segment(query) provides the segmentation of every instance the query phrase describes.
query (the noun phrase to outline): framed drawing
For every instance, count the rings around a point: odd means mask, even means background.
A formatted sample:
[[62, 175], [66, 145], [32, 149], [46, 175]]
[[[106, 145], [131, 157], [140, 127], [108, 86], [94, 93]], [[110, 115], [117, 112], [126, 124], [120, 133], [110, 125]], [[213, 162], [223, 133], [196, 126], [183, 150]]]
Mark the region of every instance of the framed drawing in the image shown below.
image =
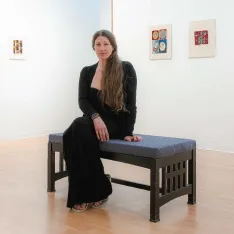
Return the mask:
[[21, 39], [23, 38], [15, 37], [11, 37], [9, 40], [9, 59], [12, 60], [24, 60], [25, 58], [25, 40]]
[[113, 28], [114, 24], [114, 4], [113, 0], [111, 0], [111, 32], [114, 33], [114, 26]]
[[154, 26], [150, 27], [149, 32], [149, 56], [151, 60], [170, 59], [172, 58], [172, 28], [171, 24], [165, 24], [167, 25], [162, 25]]
[[189, 57], [192, 58], [200, 58], [211, 57], [215, 57], [216, 53], [216, 20], [214, 19], [209, 19], [211, 20], [194, 21], [190, 23], [189, 34]]

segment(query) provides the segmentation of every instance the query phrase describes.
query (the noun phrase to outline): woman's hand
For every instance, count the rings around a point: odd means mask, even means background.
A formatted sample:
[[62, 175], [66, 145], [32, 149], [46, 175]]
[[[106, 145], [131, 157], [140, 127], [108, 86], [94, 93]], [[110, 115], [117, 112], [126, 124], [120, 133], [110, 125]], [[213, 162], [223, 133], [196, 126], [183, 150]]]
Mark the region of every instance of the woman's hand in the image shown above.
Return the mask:
[[123, 139], [126, 141], [133, 142], [138, 142], [142, 141], [142, 137], [140, 136], [127, 136]]
[[98, 140], [104, 141], [109, 140], [109, 134], [107, 128], [105, 124], [101, 118], [102, 117], [98, 117], [93, 120], [94, 126]]

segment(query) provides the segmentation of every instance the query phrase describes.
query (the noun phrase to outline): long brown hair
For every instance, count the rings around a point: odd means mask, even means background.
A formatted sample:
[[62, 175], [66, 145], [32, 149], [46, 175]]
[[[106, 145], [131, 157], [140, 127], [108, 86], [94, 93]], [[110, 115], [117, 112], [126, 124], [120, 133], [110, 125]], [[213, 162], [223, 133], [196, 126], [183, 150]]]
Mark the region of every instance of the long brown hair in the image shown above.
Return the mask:
[[97, 31], [93, 36], [92, 43], [93, 50], [94, 49], [95, 41], [99, 36], [103, 36], [107, 38], [112, 46], [113, 47], [113, 51], [110, 57], [108, 58], [102, 74], [102, 81], [101, 86], [102, 90], [100, 93], [101, 99], [103, 104], [106, 104], [111, 107], [114, 111], [118, 112], [120, 110], [125, 110], [124, 102], [123, 83], [123, 69], [121, 61], [119, 58], [117, 45], [115, 37], [110, 31], [106, 30], [99, 30], [101, 31]]

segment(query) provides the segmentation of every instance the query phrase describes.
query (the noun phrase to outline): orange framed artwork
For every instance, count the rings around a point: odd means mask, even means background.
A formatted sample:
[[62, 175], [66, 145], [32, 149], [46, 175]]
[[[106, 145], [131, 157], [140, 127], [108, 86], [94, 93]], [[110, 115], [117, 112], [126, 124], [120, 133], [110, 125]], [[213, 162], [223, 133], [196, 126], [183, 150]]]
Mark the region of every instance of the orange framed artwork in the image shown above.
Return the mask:
[[22, 37], [16, 36], [9, 38], [8, 46], [9, 48], [9, 59], [12, 60], [24, 60], [25, 58], [25, 41]]

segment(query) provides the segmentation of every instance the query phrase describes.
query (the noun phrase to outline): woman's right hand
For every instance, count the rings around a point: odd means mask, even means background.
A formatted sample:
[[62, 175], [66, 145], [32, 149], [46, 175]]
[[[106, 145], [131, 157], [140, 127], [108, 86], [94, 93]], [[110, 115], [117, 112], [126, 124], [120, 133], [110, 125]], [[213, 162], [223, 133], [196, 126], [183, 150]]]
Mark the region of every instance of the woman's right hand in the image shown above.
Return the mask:
[[98, 117], [93, 120], [94, 126], [98, 140], [104, 141], [109, 140], [109, 134], [107, 128], [105, 124], [101, 118], [102, 117]]

